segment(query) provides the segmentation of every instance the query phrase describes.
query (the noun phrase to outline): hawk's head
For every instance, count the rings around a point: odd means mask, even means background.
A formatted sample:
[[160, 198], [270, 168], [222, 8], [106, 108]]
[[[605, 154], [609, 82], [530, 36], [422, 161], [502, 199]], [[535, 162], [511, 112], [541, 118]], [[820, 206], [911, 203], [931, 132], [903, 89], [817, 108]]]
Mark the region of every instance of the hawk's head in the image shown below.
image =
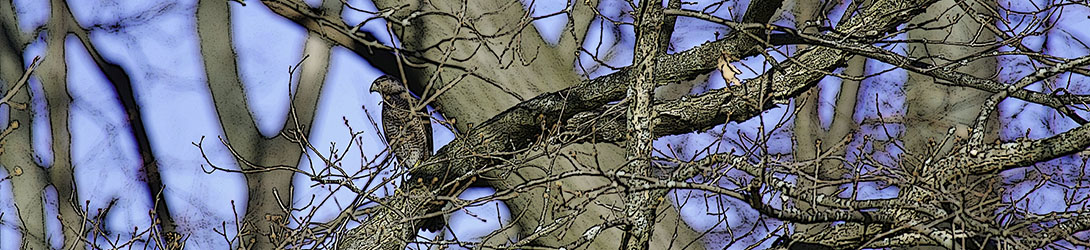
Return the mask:
[[397, 95], [401, 93], [406, 92], [406, 88], [401, 82], [394, 78], [387, 75], [383, 75], [376, 79], [371, 85], [370, 92], [377, 92], [381, 94], [386, 96], [390, 96]]

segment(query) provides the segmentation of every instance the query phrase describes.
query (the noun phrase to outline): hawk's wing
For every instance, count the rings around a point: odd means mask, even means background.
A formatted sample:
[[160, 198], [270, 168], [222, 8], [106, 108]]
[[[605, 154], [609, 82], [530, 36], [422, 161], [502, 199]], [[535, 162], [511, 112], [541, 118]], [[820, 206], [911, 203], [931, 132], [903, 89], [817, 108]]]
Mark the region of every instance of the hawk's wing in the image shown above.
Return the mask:
[[[395, 79], [391, 77], [381, 77], [372, 83], [372, 90], [380, 93], [383, 97], [382, 120], [385, 138], [390, 147], [391, 153], [403, 167], [410, 168], [418, 166], [431, 157], [433, 148], [432, 133], [430, 119], [426, 109], [417, 111], [410, 110], [420, 100], [413, 96]], [[419, 222], [418, 227], [426, 229], [432, 233], [442, 229], [445, 224], [445, 218], [441, 216], [435, 216]], [[430, 204], [429, 211], [437, 211], [442, 208], [442, 204]]]
[[396, 95], [384, 96], [384, 105], [382, 109], [382, 120], [386, 139], [390, 146], [391, 152], [404, 166], [409, 167], [415, 166], [430, 158], [433, 149], [432, 134], [429, 116], [425, 111], [419, 111], [414, 113], [410, 111], [411, 105], [410, 99], [415, 100], [410, 94], [404, 92]]

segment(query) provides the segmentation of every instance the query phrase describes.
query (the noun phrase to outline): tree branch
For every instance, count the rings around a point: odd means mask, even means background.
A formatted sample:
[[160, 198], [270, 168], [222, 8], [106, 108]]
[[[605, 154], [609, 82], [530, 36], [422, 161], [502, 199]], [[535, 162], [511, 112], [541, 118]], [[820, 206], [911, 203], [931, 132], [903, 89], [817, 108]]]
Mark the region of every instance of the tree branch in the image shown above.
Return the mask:
[[[650, 2], [644, 1], [638, 10], [635, 52], [631, 68], [635, 70], [634, 83], [628, 86], [625, 101], [628, 105], [625, 117], [627, 118], [626, 129], [626, 158], [628, 162], [622, 171], [642, 176], [651, 176], [652, 164], [650, 160], [653, 149], [654, 136], [652, 135], [653, 125], [652, 121], [656, 115], [652, 107], [655, 86], [655, 64], [658, 56], [665, 53], [670, 35], [664, 31], [665, 22], [660, 2]], [[622, 241], [625, 249], [648, 249], [656, 216], [657, 201], [654, 199], [663, 197], [649, 191], [622, 193], [625, 198], [625, 214], [628, 223]], [[662, 43], [665, 38], [667, 44]]]

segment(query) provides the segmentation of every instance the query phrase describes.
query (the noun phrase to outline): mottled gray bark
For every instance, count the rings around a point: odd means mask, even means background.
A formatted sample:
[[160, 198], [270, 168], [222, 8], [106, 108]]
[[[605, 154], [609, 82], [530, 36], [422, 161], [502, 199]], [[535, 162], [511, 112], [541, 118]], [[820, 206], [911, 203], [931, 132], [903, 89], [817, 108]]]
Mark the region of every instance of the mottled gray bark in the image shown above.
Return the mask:
[[[634, 81], [627, 88], [625, 100], [628, 104], [625, 114], [626, 122], [626, 164], [620, 170], [635, 176], [653, 176], [651, 156], [654, 148], [653, 120], [657, 113], [653, 111], [655, 82], [655, 64], [659, 55], [665, 53], [666, 49], [662, 41], [669, 38], [661, 32], [665, 23], [660, 2], [643, 2], [636, 15], [637, 27], [635, 50], [632, 67], [635, 71]], [[661, 194], [648, 190], [623, 194], [625, 201], [624, 211], [627, 223], [622, 241], [624, 249], [648, 249], [655, 222], [659, 198], [664, 198]], [[634, 181], [628, 184], [636, 186], [643, 183]]]
[[[401, 52], [404, 65], [377, 62], [380, 69], [395, 75], [406, 74], [415, 90], [453, 120], [462, 135], [439, 151], [434, 162], [412, 172], [412, 177], [456, 186], [471, 183], [475, 177], [485, 178], [519, 217], [515, 222], [522, 231], [519, 245], [617, 247], [620, 232], [614, 228], [627, 223], [608, 220], [589, 222], [577, 218], [607, 215], [609, 210], [586, 202], [592, 199], [567, 199], [585, 210], [566, 211], [553, 200], [559, 189], [585, 191], [612, 178], [616, 166], [603, 166], [596, 160], [609, 159], [616, 162], [622, 149], [608, 145], [578, 145], [552, 151], [538, 139], [567, 132], [590, 132], [590, 136], [575, 141], [633, 143], [624, 134], [641, 130], [625, 129], [629, 120], [610, 112], [608, 102], [621, 100], [639, 74], [635, 66], [558, 91], [539, 95], [550, 84], [561, 86], [575, 82], [561, 77], [551, 81], [534, 81], [548, 72], [570, 72], [549, 56], [524, 61], [527, 45], [542, 43], [518, 15], [494, 14], [522, 11], [504, 3], [476, 2], [464, 7], [457, 3], [421, 3], [398, 7], [388, 14], [393, 33], [405, 41], [404, 52], [350, 35], [334, 17], [309, 12], [290, 1], [268, 1], [278, 13], [313, 30], [322, 30], [326, 38], [352, 48], [366, 43], [386, 52], [355, 51], [369, 60]], [[877, 1], [860, 5], [861, 10], [838, 24], [835, 31], [817, 36], [788, 32], [787, 40], [818, 45], [806, 48], [770, 71], [743, 84], [690, 97], [649, 103], [655, 117], [643, 131], [658, 136], [705, 130], [724, 121], [744, 121], [812, 89], [817, 81], [848, 62], [853, 53], [887, 62], [905, 59], [887, 51], [874, 51], [874, 45], [859, 46], [856, 42], [871, 43], [923, 12], [933, 1]], [[1032, 143], [1054, 142], [1081, 135], [1079, 129], [1053, 139], [988, 147], [985, 155], [1004, 155], [1000, 157], [968, 157], [961, 153], [925, 167], [934, 170], [926, 189], [908, 189], [903, 199], [856, 201], [822, 196], [771, 178], [763, 181], [794, 199], [813, 201], [822, 209], [808, 210], [774, 207], [763, 203], [759, 195], [688, 184], [652, 182], [648, 187], [708, 188], [745, 201], [769, 217], [806, 223], [849, 222], [820, 235], [803, 233], [796, 237], [806, 243], [837, 247], [946, 244], [932, 240], [947, 233], [940, 228], [926, 231], [928, 238], [914, 238], [915, 231], [868, 242], [862, 235], [889, 234], [880, 226], [914, 224], [921, 214], [944, 217], [946, 212], [929, 201], [914, 209], [905, 209], [913, 200], [930, 199], [933, 189], [961, 178], [950, 170], [969, 164], [975, 169], [1000, 169], [1080, 150], [1081, 142], [1020, 158], [1012, 154], [1029, 152]], [[718, 58], [724, 52], [741, 57], [752, 56], [769, 45], [757, 41], [770, 38], [757, 31], [780, 5], [760, 2], [747, 11], [764, 14], [747, 15], [741, 24], [694, 12], [667, 10], [668, 15], [687, 15], [752, 31], [748, 33], [735, 32], [727, 38], [671, 55], [662, 55], [653, 71], [655, 86], [696, 77], [713, 69]], [[423, 199], [391, 199], [395, 204], [376, 208], [364, 226], [350, 231], [344, 246], [356, 246], [373, 225], [367, 223], [391, 224], [436, 213], [417, 209], [403, 209], [401, 214], [384, 211], [383, 207], [410, 208], [429, 200], [426, 194]], [[856, 86], [850, 85], [839, 98], [834, 128], [825, 141], [841, 140], [814, 149], [841, 151], [845, 141], [839, 139], [849, 134]], [[949, 71], [923, 68], [927, 63], [916, 61], [894, 64], [957, 84], [980, 89], [1004, 89], [991, 82]], [[1053, 104], [1059, 99], [1071, 101], [1082, 96], [1048, 98], [1012, 89], [1010, 94]], [[425, 194], [439, 189], [410, 185], [402, 188], [403, 193]], [[415, 228], [389, 231], [401, 237], [370, 236], [379, 239], [407, 238]], [[605, 172], [584, 177], [583, 166], [594, 166]], [[486, 170], [495, 166], [516, 166], [517, 173]], [[555, 188], [529, 188], [556, 177]], [[597, 115], [608, 115], [588, 127], [579, 122]], [[614, 195], [602, 195], [593, 198], [619, 205]], [[456, 10], [454, 17], [419, 10]], [[493, 103], [480, 103], [481, 96], [503, 96]], [[564, 155], [565, 164], [558, 164], [556, 159], [539, 155]], [[484, 70], [479, 65], [502, 65], [501, 70]], [[486, 7], [498, 10], [487, 15], [474, 11]], [[552, 123], [574, 131], [548, 129]], [[762, 171], [756, 168], [746, 171], [757, 177]], [[396, 6], [379, 1], [379, 8]], [[859, 75], [861, 65], [848, 73]], [[802, 140], [816, 145], [816, 137]], [[574, 175], [570, 178], [560, 178], [554, 175]], [[544, 237], [555, 232], [561, 237]], [[503, 22], [519, 24], [505, 27]], [[731, 161], [738, 166], [745, 162]]]
[[[384, 200], [366, 196], [382, 204], [365, 211], [368, 219], [339, 239], [341, 249], [402, 248], [415, 236], [419, 220], [450, 213], [470, 203], [451, 197], [468, 185], [490, 185], [498, 191], [492, 199], [505, 200], [515, 218], [514, 225], [483, 240], [502, 245], [578, 248], [703, 248], [699, 236], [679, 220], [677, 209], [657, 198], [672, 189], [704, 190], [742, 201], [764, 216], [801, 225], [790, 236], [792, 243], [775, 247], [879, 248], [901, 246], [974, 247], [963, 242], [976, 239], [951, 228], [949, 222], [975, 233], [995, 233], [991, 222], [962, 214], [995, 212], [995, 190], [981, 181], [1008, 170], [1083, 151], [1090, 143], [1090, 124], [1048, 138], [992, 144], [995, 129], [978, 123], [996, 119], [978, 109], [1007, 95], [1051, 107], [1085, 124], [1068, 106], [1090, 101], [1090, 95], [1041, 93], [1018, 88], [1063, 72], [1086, 72], [1090, 57], [1067, 60], [1045, 58], [1046, 68], [1010, 86], [991, 79], [995, 64], [987, 55], [967, 61], [961, 55], [978, 55], [995, 47], [967, 45], [994, 41], [985, 30], [998, 33], [981, 9], [952, 24], [947, 14], [960, 14], [966, 3], [949, 1], [868, 1], [834, 28], [793, 29], [764, 25], [776, 15], [782, 1], [753, 1], [742, 21], [729, 21], [697, 11], [676, 9], [682, 2], [671, 0], [666, 11], [647, 3], [635, 14], [637, 38], [633, 65], [596, 79], [581, 79], [572, 68], [576, 53], [594, 16], [597, 1], [573, 1], [568, 25], [556, 46], [543, 42], [519, 1], [375, 1], [404, 47], [392, 48], [360, 35], [340, 18], [340, 1], [327, 0], [321, 8], [311, 8], [299, 0], [262, 0], [274, 12], [310, 30], [298, 89], [292, 100], [293, 111], [281, 134], [268, 139], [258, 132], [246, 102], [231, 43], [229, 3], [202, 1], [197, 7], [198, 31], [209, 86], [225, 136], [247, 179], [249, 193], [239, 247], [259, 250], [288, 247], [285, 208], [291, 200], [291, 171], [267, 171], [266, 166], [294, 167], [303, 152], [291, 137], [307, 135], [297, 129], [311, 124], [333, 44], [348, 48], [388, 74], [407, 78], [410, 87], [451, 121], [459, 135], [426, 164], [410, 172], [410, 181]], [[860, 82], [849, 78], [843, 81], [829, 130], [821, 128], [816, 116], [816, 83], [839, 68], [849, 77], [863, 74], [864, 56], [915, 72], [906, 85], [908, 113], [900, 120], [908, 129], [902, 138], [910, 154], [883, 176], [860, 176], [902, 187], [897, 198], [866, 200], [833, 196], [836, 186], [850, 183], [839, 160], [857, 127], [853, 119]], [[50, 110], [55, 164], [47, 170], [36, 165], [30, 148], [5, 146], [0, 158], [8, 173], [21, 172], [13, 181], [27, 247], [47, 247], [40, 190], [56, 184], [67, 245], [80, 245], [82, 220], [77, 203], [66, 202], [75, 192], [68, 146], [66, 73], [64, 33], [75, 32], [104, 72], [111, 71], [64, 8], [55, 8], [47, 28], [47, 32], [48, 58], [40, 70]], [[703, 131], [730, 121], [743, 122], [788, 101], [808, 99], [795, 123], [796, 151], [791, 163], [780, 163], [766, 156], [759, 162], [729, 153], [714, 154], [698, 161], [663, 160], [677, 165], [669, 176], [656, 176], [649, 158], [655, 137]], [[676, 99], [689, 88], [671, 84], [707, 75], [725, 53], [740, 58], [767, 53], [771, 46], [798, 43], [800, 51], [761, 75], [734, 86]], [[1023, 224], [1059, 222], [1042, 230], [1015, 225], [1008, 240], [991, 242], [1021, 248], [1039, 247], [1090, 227], [1090, 214], [1031, 215]], [[723, 39], [667, 55], [673, 20], [679, 15], [730, 26], [734, 30]], [[22, 69], [21, 50], [27, 42], [4, 8], [2, 66]], [[721, 170], [713, 167], [726, 164], [753, 177], [746, 186], [735, 189], [685, 180]], [[921, 45], [905, 57], [875, 45], [884, 36], [907, 26], [910, 38], [925, 37], [933, 44]], [[815, 20], [823, 10], [812, 0], [795, 2], [797, 23]], [[15, 108], [10, 118], [28, 128], [30, 113]], [[15, 129], [5, 140], [30, 141], [29, 129]], [[789, 206], [770, 205], [764, 195], [780, 195]], [[454, 207], [440, 212], [428, 205], [438, 198]], [[5, 69], [0, 76], [8, 84], [20, 74]], [[943, 143], [942, 137], [966, 137], [972, 133], [973, 140]], [[785, 181], [769, 174], [798, 175], [799, 182]], [[28, 102], [28, 94], [16, 93], [14, 102]], [[653, 91], [661, 86], [675, 87], [654, 97]], [[929, 31], [912, 25], [943, 26]], [[53, 0], [51, 5], [65, 7], [63, 1]]]

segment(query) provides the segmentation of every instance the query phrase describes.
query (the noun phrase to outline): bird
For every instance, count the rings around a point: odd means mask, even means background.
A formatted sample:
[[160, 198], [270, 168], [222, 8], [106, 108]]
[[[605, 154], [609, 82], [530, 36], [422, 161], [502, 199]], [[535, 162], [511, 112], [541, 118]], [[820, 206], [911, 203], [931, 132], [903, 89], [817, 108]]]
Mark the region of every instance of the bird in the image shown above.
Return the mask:
[[369, 91], [379, 93], [382, 97], [381, 120], [383, 124], [384, 136], [390, 147], [390, 151], [403, 167], [416, 167], [431, 157], [433, 146], [429, 115], [425, 111], [413, 110], [414, 106], [420, 102], [419, 98], [414, 97], [400, 81], [386, 74], [374, 80]]
[[[381, 119], [384, 137], [388, 144], [390, 151], [401, 166], [408, 168], [419, 167], [432, 156], [433, 146], [430, 118], [426, 111], [414, 110], [421, 101], [411, 94], [404, 84], [400, 81], [387, 75], [383, 75], [374, 80], [370, 88], [370, 92], [378, 92], [382, 97]], [[435, 216], [418, 223], [418, 228], [423, 228], [431, 232], [440, 231], [444, 226], [445, 217]], [[432, 210], [441, 209], [443, 204], [434, 204]]]

